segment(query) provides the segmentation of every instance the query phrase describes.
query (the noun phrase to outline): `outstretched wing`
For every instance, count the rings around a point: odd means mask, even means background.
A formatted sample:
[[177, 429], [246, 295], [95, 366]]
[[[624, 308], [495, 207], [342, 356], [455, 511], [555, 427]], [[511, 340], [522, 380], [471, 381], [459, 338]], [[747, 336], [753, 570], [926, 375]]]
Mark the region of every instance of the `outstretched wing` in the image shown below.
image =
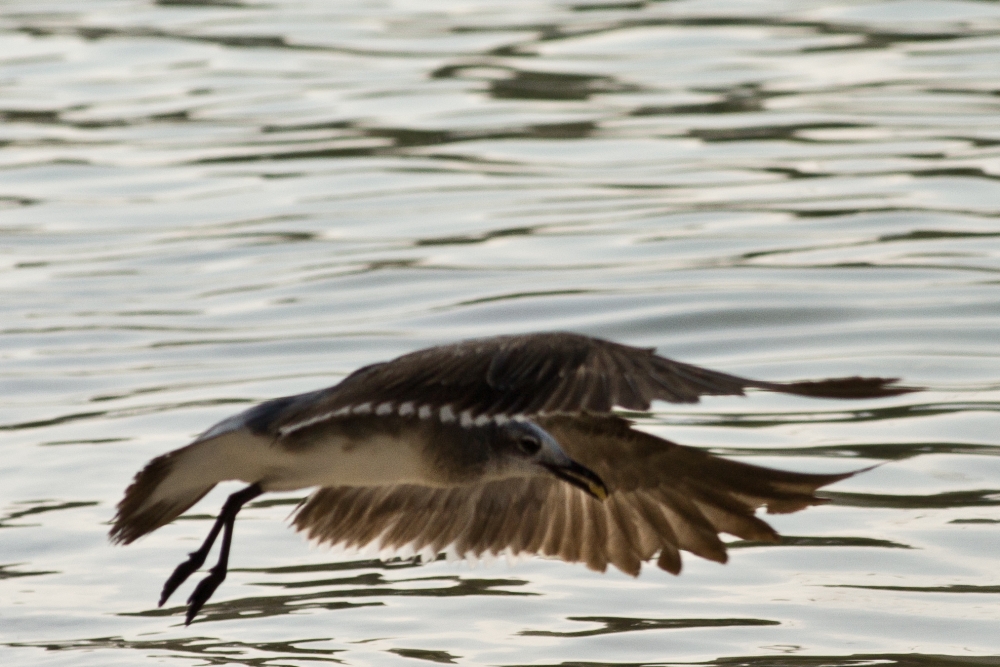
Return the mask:
[[544, 333], [479, 339], [417, 351], [394, 360], [361, 368], [335, 387], [298, 397], [288, 397], [268, 404], [266, 428], [276, 434], [345, 410], [408, 413], [425, 407], [428, 415], [446, 408], [453, 415], [465, 413], [472, 417], [502, 414], [609, 413], [615, 406], [632, 410], [647, 410], [653, 400], [683, 403], [697, 402], [702, 395], [741, 395], [747, 387], [807, 396], [834, 398], [872, 398], [906, 393], [915, 389], [893, 385], [896, 379], [852, 377], [793, 383], [762, 382], [698, 367], [658, 356], [653, 349], [636, 348], [572, 333]]
[[825, 475], [791, 473], [730, 461], [632, 429], [625, 420], [615, 417], [584, 416], [580, 417], [555, 416], [537, 419], [574, 459], [595, 471], [606, 483], [611, 494], [603, 503], [552, 477], [516, 478], [463, 487], [437, 488], [414, 485], [322, 488], [310, 497], [294, 518], [294, 525], [316, 540], [358, 548], [374, 542], [385, 548], [452, 549], [462, 557], [505, 552], [550, 555], [603, 572], [610, 563], [628, 574], [637, 575], [643, 562], [658, 556], [657, 565], [675, 574], [681, 570], [680, 549], [714, 561], [726, 562], [726, 549], [718, 534], [724, 532], [749, 540], [777, 541], [777, 533], [753, 513], [762, 506], [770, 512], [792, 512], [824, 501], [813, 494], [819, 488], [853, 474]]

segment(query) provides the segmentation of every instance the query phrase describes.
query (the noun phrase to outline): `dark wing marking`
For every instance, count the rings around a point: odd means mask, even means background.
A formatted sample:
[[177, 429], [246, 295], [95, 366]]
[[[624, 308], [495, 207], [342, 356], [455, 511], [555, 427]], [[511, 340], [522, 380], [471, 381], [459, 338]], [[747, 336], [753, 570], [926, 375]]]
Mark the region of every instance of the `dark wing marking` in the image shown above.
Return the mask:
[[410, 547], [438, 552], [450, 546], [462, 557], [506, 552], [538, 554], [557, 557], [568, 562], [582, 562], [601, 572], [610, 564], [629, 574], [637, 575], [643, 562], [658, 556], [658, 566], [676, 574], [681, 570], [680, 549], [717, 562], [726, 562], [726, 547], [717, 535], [722, 531], [748, 540], [777, 541], [779, 535], [753, 512], [762, 505], [772, 512], [792, 512], [824, 501], [813, 494], [818, 488], [853, 474], [821, 475], [786, 472], [726, 460], [631, 429], [625, 420], [615, 417], [579, 417], [555, 416], [538, 419], [571, 456], [602, 476], [611, 492], [604, 503], [553, 477], [519, 478], [460, 487], [438, 488], [413, 485], [382, 487], [333, 487], [317, 490], [297, 513], [293, 524], [317, 540], [356, 548], [376, 541], [384, 548]]
[[277, 432], [280, 428], [318, 418], [349, 406], [387, 404], [395, 408], [407, 402], [437, 409], [448, 404], [456, 415], [467, 410], [473, 415], [609, 412], [615, 407], [641, 411], [649, 409], [653, 399], [681, 403], [697, 402], [702, 395], [741, 395], [747, 387], [807, 396], [841, 398], [872, 398], [906, 393], [915, 389], [893, 385], [895, 379], [853, 377], [791, 383], [761, 382], [678, 362], [656, 355], [654, 350], [637, 348], [572, 333], [544, 333], [479, 339], [417, 351], [391, 361], [360, 368], [337, 386], [304, 396], [285, 405], [259, 431]]

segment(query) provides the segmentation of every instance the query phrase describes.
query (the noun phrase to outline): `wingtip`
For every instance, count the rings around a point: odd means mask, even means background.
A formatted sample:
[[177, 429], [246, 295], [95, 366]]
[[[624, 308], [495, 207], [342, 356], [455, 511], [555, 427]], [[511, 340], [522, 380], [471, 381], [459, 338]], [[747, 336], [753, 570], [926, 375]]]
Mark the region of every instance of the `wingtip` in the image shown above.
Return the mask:
[[806, 381], [787, 383], [768, 383], [763, 388], [783, 393], [818, 398], [847, 399], [863, 399], [887, 397], [922, 391], [923, 387], [896, 384], [901, 378], [889, 378], [853, 376], [812, 381]]

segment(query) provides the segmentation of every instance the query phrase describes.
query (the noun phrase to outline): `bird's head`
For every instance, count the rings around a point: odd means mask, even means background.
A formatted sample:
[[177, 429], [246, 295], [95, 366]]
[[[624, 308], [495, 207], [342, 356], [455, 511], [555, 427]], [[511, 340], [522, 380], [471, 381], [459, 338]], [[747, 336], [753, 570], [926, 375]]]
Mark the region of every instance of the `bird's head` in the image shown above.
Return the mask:
[[526, 419], [511, 419], [497, 426], [497, 433], [493, 444], [504, 463], [505, 472], [523, 475], [537, 475], [541, 469], [603, 501], [608, 495], [608, 489], [600, 477], [588, 468], [571, 459], [556, 440], [546, 431], [536, 424]]

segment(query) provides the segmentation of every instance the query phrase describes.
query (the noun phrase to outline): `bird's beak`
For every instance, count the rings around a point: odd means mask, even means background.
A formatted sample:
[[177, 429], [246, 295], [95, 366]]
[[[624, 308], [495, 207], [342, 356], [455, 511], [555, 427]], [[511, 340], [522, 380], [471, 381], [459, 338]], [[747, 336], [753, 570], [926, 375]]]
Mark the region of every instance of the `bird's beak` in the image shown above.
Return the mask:
[[543, 464], [553, 475], [581, 489], [585, 492], [601, 501], [605, 500], [608, 495], [607, 487], [600, 477], [587, 468], [571, 460], [566, 464]]

